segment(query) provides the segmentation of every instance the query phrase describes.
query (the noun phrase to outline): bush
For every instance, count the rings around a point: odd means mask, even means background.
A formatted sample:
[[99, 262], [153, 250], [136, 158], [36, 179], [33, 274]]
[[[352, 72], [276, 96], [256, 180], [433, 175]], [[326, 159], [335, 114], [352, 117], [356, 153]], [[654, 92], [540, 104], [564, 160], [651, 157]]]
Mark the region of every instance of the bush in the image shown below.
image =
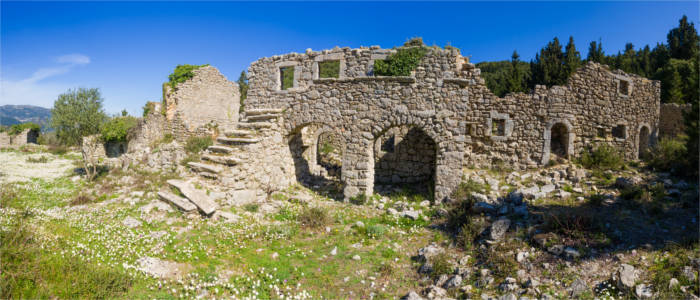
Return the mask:
[[368, 225], [365, 227], [366, 235], [370, 237], [371, 238], [378, 238], [382, 236], [383, 236], [386, 231], [386, 227], [380, 224], [375, 224], [371, 225]]
[[311, 228], [320, 228], [330, 223], [331, 219], [327, 211], [321, 208], [317, 207], [310, 208], [306, 207], [308, 208], [304, 208], [297, 218], [297, 221], [300, 222], [302, 227]]
[[663, 138], [649, 152], [647, 156], [647, 161], [650, 167], [658, 171], [681, 171], [685, 165], [687, 160], [686, 144], [681, 139], [673, 139]]
[[428, 50], [424, 47], [403, 47], [398, 49], [396, 53], [391, 55], [385, 60], [375, 60], [374, 65], [374, 74], [381, 76], [410, 76], [412, 71], [417, 67], [423, 57], [424, 57]]
[[176, 66], [175, 70], [168, 77], [169, 81], [168, 83], [174, 92], [177, 89], [177, 85], [186, 81], [194, 77], [193, 71], [202, 67], [209, 66], [209, 64], [199, 65], [193, 65], [185, 64]]
[[37, 124], [30, 122], [26, 122], [28, 123], [15, 124], [9, 127], [8, 132], [9, 135], [16, 135], [22, 132], [27, 129], [29, 129], [32, 131], [39, 132], [41, 127]]
[[599, 169], [616, 170], [622, 168], [624, 163], [623, 157], [618, 150], [614, 147], [603, 143], [592, 151], [584, 152], [579, 159], [578, 162], [585, 167], [591, 169]]
[[330, 61], [323, 61], [318, 63], [319, 73], [319, 78], [337, 78], [339, 77], [340, 69], [340, 61], [334, 60]]
[[204, 136], [202, 137], [192, 137], [188, 139], [185, 146], [185, 150], [190, 153], [198, 153], [204, 150], [210, 146], [213, 145], [213, 141], [212, 137], [208, 136]]
[[143, 107], [143, 117], [145, 117], [149, 114], [155, 110], [155, 102], [150, 102], [149, 100]]
[[284, 90], [288, 89], [293, 87], [294, 77], [294, 72], [295, 68], [294, 66], [290, 66], [288, 67], [284, 67], [280, 69], [282, 81], [281, 85], [281, 89]]
[[127, 138], [128, 131], [135, 126], [136, 126], [137, 122], [136, 118], [129, 116], [125, 116], [123, 117], [115, 117], [110, 120], [103, 125], [101, 129], [101, 137], [104, 142], [125, 142]]
[[259, 204], [255, 203], [247, 203], [249, 204], [245, 204], [243, 207], [244, 210], [253, 213], [255, 213], [259, 211]]
[[465, 200], [470, 197], [473, 192], [481, 193], [485, 190], [486, 186], [483, 184], [478, 183], [472, 180], [468, 180], [468, 181], [460, 183], [458, 187], [454, 190], [450, 196], [454, 202], [459, 202]]
[[432, 268], [431, 276], [434, 278], [437, 278], [444, 274], [451, 274], [454, 272], [454, 268], [450, 260], [450, 256], [445, 253], [441, 253], [436, 255], [431, 258]]
[[359, 194], [355, 196], [349, 198], [349, 202], [356, 205], [363, 205], [367, 202], [368, 198], [367, 195], [363, 194]]

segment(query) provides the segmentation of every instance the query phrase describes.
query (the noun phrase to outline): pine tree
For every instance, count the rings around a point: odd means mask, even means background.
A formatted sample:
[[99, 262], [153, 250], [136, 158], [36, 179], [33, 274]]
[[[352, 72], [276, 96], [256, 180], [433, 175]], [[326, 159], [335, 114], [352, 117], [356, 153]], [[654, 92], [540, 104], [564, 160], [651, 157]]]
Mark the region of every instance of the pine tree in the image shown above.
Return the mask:
[[524, 92], [525, 88], [523, 80], [523, 75], [520, 71], [518, 66], [520, 62], [519, 55], [515, 49], [511, 57], [511, 65], [509, 74], [507, 82], [506, 81], [507, 86], [506, 88], [508, 92], [513, 92], [511, 93], [520, 92]]
[[580, 67], [581, 63], [581, 59], [580, 54], [576, 49], [574, 42], [573, 36], [570, 36], [568, 44], [566, 46], [564, 56], [564, 71], [566, 75], [565, 80]]
[[558, 38], [555, 37], [545, 48], [541, 49], [539, 53], [531, 63], [531, 80], [529, 86], [533, 87], [538, 84], [544, 84], [548, 86], [557, 85], [561, 85], [565, 83], [567, 78], [563, 65], [564, 55], [561, 44], [559, 42]]
[[605, 55], [602, 49], [602, 42], [598, 41], [599, 42], [593, 41], [589, 44], [589, 48], [588, 52], [587, 61], [591, 61], [599, 63], [604, 63], [605, 57]]
[[684, 15], [679, 21], [679, 25], [677, 28], [673, 28], [667, 35], [667, 40], [670, 50], [672, 58], [683, 59], [690, 59], [693, 57], [698, 55], [700, 47], [700, 38], [692, 22], [688, 24], [687, 16]]

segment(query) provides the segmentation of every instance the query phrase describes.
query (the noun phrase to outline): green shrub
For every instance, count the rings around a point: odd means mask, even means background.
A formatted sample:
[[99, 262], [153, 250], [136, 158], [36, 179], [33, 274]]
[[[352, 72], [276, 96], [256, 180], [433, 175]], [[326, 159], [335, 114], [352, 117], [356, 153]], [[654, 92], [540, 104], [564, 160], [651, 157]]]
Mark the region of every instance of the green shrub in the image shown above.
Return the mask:
[[593, 151], [587, 151], [582, 154], [578, 161], [583, 166], [590, 169], [601, 169], [614, 170], [621, 169], [624, 164], [623, 158], [618, 149], [612, 146], [606, 144], [602, 144], [594, 149]]
[[441, 253], [436, 255], [431, 258], [432, 266], [432, 270], [431, 275], [433, 278], [437, 278], [444, 274], [452, 274], [454, 271], [454, 267], [450, 261], [450, 256], [445, 253]]
[[356, 205], [363, 205], [367, 202], [368, 198], [367, 195], [363, 194], [359, 194], [355, 196], [349, 198], [349, 202]]
[[405, 42], [404, 45], [404, 46], [409, 47], [418, 47], [423, 46], [425, 45], [423, 41], [422, 37], [413, 37]]
[[399, 48], [395, 54], [389, 55], [386, 60], [375, 60], [374, 65], [374, 74], [378, 76], [410, 76], [412, 72], [418, 65], [427, 52], [427, 48], [420, 46], [422, 47], [405, 47]]
[[321, 153], [323, 154], [327, 154], [331, 153], [335, 150], [332, 144], [326, 142], [326, 143], [323, 144], [320, 150]]
[[298, 215], [297, 220], [301, 225], [303, 227], [316, 229], [325, 226], [331, 222], [331, 219], [327, 211], [321, 208], [317, 207], [309, 208], [308, 207], [303, 209], [301, 213]]
[[685, 165], [687, 160], [686, 144], [680, 139], [673, 139], [663, 138], [647, 153], [647, 161], [650, 167], [658, 171], [681, 171]]
[[458, 202], [466, 200], [470, 197], [472, 193], [476, 192], [478, 193], [482, 193], [486, 187], [485, 185], [476, 182], [472, 180], [468, 180], [468, 181], [460, 183], [458, 187], [454, 190], [450, 196], [454, 202]]
[[129, 116], [125, 116], [123, 117], [115, 117], [110, 120], [102, 125], [101, 132], [101, 137], [104, 142], [125, 142], [127, 138], [128, 131], [135, 126], [136, 126], [137, 122], [136, 118]]
[[8, 131], [7, 131], [9, 135], [16, 135], [22, 132], [27, 129], [29, 129], [38, 133], [40, 130], [40, 125], [30, 122], [26, 122], [28, 123], [15, 124], [9, 127]]
[[177, 89], [177, 85], [186, 81], [194, 77], [193, 71], [202, 67], [209, 66], [209, 64], [199, 65], [193, 65], [186, 64], [182, 65], [178, 65], [172, 73], [168, 77], [169, 81], [168, 84], [172, 87], [173, 91]]
[[318, 63], [319, 73], [319, 78], [338, 78], [340, 73], [340, 61], [334, 60], [330, 60], [332, 61], [323, 61]]
[[367, 236], [368, 236], [372, 238], [378, 238], [382, 236], [383, 236], [386, 231], [386, 227], [380, 224], [375, 224], [371, 225], [366, 225], [365, 229]]
[[186, 141], [185, 150], [190, 153], [198, 153], [204, 150], [210, 146], [213, 145], [213, 140], [211, 136], [203, 136], [199, 137], [192, 137], [190, 138]]
[[148, 101], [143, 107], [143, 117], [145, 117], [152, 112], [154, 112], [155, 108], [155, 102]]
[[254, 213], [259, 211], [259, 204], [255, 203], [247, 203], [249, 204], [245, 204], [243, 207], [244, 210], [249, 212]]

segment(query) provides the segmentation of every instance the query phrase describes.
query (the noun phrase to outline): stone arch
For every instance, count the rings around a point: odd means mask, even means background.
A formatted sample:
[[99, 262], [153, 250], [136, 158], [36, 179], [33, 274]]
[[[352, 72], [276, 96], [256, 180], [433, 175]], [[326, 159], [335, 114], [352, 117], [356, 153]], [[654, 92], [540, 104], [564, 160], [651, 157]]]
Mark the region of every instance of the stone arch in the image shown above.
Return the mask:
[[[337, 138], [341, 140], [341, 145], [345, 146], [345, 139], [337, 130], [326, 124], [313, 122], [311, 123], [303, 123], [289, 130], [287, 138], [289, 148], [294, 164], [296, 180], [302, 184], [311, 188], [329, 185], [337, 183], [326, 177], [317, 161], [318, 142], [319, 138], [325, 133], [331, 133], [336, 134]], [[345, 153], [345, 149], [341, 149], [341, 153]], [[338, 179], [342, 179], [339, 175]]]
[[641, 123], [637, 132], [638, 132], [637, 139], [638, 146], [636, 150], [636, 155], [637, 159], [641, 159], [649, 149], [652, 140], [651, 137], [652, 137], [650, 127], [647, 123]]
[[[555, 150], [558, 146], [565, 156], [567, 158], [574, 154], [574, 143], [575, 135], [573, 132], [573, 126], [567, 119], [552, 119], [547, 124], [544, 133], [544, 145], [543, 150], [542, 165], [546, 165], [550, 159], [552, 148], [552, 142], [555, 141]], [[554, 130], [554, 140], [553, 137], [553, 128]]]

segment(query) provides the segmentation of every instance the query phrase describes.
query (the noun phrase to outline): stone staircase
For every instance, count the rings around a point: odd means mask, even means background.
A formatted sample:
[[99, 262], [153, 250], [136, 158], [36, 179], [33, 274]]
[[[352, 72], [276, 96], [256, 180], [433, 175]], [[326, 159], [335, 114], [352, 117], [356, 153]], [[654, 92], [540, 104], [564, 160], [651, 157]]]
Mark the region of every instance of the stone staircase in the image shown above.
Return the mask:
[[218, 179], [222, 173], [231, 167], [241, 164], [245, 162], [245, 146], [262, 142], [261, 131], [276, 126], [275, 122], [281, 117], [283, 109], [252, 109], [244, 112], [244, 116], [238, 124], [238, 128], [224, 132], [224, 135], [217, 138], [214, 145], [210, 146], [201, 156], [201, 162], [189, 162], [188, 167], [194, 172], [207, 179]]

